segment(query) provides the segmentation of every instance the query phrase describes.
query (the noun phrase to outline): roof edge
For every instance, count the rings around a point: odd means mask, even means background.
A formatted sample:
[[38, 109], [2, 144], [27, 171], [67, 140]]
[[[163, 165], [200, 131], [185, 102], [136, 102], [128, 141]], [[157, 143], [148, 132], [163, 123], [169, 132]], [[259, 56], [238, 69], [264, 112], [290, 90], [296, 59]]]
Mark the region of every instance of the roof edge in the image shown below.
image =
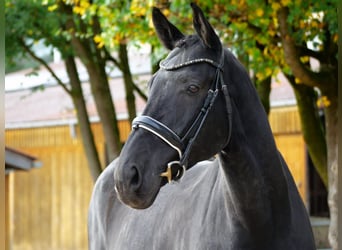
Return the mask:
[[42, 163], [35, 157], [26, 153], [17, 150], [6, 146], [5, 149], [5, 168], [6, 174], [16, 170], [29, 170], [33, 168], [37, 168], [42, 166]]

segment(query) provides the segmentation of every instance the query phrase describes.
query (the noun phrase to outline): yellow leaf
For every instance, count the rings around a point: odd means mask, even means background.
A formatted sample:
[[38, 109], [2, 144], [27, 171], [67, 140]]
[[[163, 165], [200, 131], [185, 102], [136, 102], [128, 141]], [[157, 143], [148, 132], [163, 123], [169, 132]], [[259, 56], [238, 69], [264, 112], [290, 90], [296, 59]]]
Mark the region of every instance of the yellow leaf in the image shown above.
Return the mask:
[[300, 84], [301, 82], [301, 80], [299, 78], [295, 78], [295, 82], [296, 84]]
[[104, 40], [101, 36], [97, 34], [98, 35], [95, 35], [93, 39], [94, 39], [94, 41], [97, 45], [98, 48], [102, 48], [104, 45]]
[[304, 29], [306, 25], [304, 20], [300, 20], [299, 23], [299, 27], [302, 29]]
[[58, 8], [58, 5], [56, 4], [49, 6], [48, 9], [49, 12], [52, 12]]
[[276, 11], [280, 9], [281, 5], [277, 2], [272, 2], [271, 6], [274, 11]]
[[263, 16], [264, 12], [262, 8], [258, 8], [258, 10], [257, 8], [255, 12], [257, 17], [259, 17]]
[[85, 9], [87, 9], [90, 5], [91, 4], [87, 1], [89, 0], [83, 0], [80, 2], [80, 6], [84, 8]]
[[271, 76], [272, 74], [272, 69], [270, 68], [266, 68], [265, 71], [266, 76]]
[[333, 36], [333, 40], [336, 44], [338, 41], [338, 35], [336, 32]]
[[[89, 10], [90, 4], [88, 0], [82, 0], [80, 1], [75, 1], [73, 2], [77, 5], [73, 7], [73, 11], [75, 14], [79, 14], [79, 15], [83, 16], [87, 10], [88, 8]], [[79, 4], [79, 5], [76, 4], [80, 3]]]
[[324, 96], [320, 97], [317, 101], [317, 106], [320, 107], [326, 107], [330, 106], [331, 103], [327, 96]]
[[288, 6], [291, 2], [291, 0], [282, 0], [280, 1], [282, 6]]
[[122, 43], [124, 36], [123, 37], [122, 33], [119, 32], [117, 33], [116, 33], [112, 39], [112, 42], [115, 44], [120, 44], [121, 41]]
[[241, 1], [237, 1], [238, 7], [240, 9], [245, 9], [247, 5], [245, 0], [239, 0]]
[[257, 72], [256, 75], [257, 78], [260, 79], [264, 79], [265, 77], [266, 76], [262, 73], [261, 72]]
[[275, 37], [276, 32], [274, 31], [276, 30], [270, 29], [267, 31], [269, 35], [273, 37], [274, 35]]
[[103, 41], [102, 37], [101, 36], [97, 34], [98, 35], [95, 35], [93, 39], [94, 39], [95, 43], [98, 43]]
[[303, 56], [305, 57], [301, 57], [300, 59], [302, 63], [308, 63], [310, 59], [308, 56]]
[[278, 26], [278, 19], [275, 17], [273, 17], [272, 20], [275, 28], [279, 27]]
[[314, 28], [318, 28], [319, 24], [318, 26], [318, 21], [317, 20], [313, 20], [311, 23], [311, 27]]
[[170, 14], [170, 10], [169, 9], [165, 9], [162, 11], [165, 16], [169, 16]]
[[77, 6], [74, 6], [73, 11], [75, 14], [83, 15], [85, 13], [85, 9], [81, 7]]
[[130, 7], [130, 12], [137, 16], [145, 16], [150, 7], [148, 2], [147, 6], [145, 1], [133, 0]]
[[97, 48], [99, 48], [99, 49], [103, 47], [104, 45], [104, 43], [102, 42], [98, 44], [97, 43]]

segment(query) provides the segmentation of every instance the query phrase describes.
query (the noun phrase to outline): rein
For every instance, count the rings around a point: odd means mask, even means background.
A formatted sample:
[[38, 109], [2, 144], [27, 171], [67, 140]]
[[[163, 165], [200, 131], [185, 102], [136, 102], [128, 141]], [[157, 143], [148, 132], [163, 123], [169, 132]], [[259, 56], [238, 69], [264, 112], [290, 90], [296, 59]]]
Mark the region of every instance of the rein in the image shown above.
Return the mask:
[[229, 130], [226, 145], [229, 143], [231, 135], [231, 130], [232, 126], [231, 115], [232, 111], [230, 99], [227, 86], [224, 82], [222, 74], [223, 70], [224, 54], [222, 51], [221, 62], [219, 64], [212, 60], [207, 58], [202, 58], [191, 60], [171, 66], [165, 66], [163, 61], [160, 62], [160, 68], [167, 71], [172, 71], [181, 68], [199, 63], [207, 63], [216, 68], [215, 78], [209, 89], [203, 105], [195, 120], [182, 138], [181, 138], [171, 129], [162, 123], [149, 116], [142, 115], [135, 118], [132, 123], [132, 127], [134, 130], [141, 128], [157, 136], [172, 148], [177, 151], [179, 157], [179, 161], [172, 161], [168, 163], [166, 171], [159, 175], [167, 178], [168, 182], [177, 181], [183, 176], [187, 168], [189, 155], [190, 155], [192, 147], [202, 127], [211, 108], [217, 97], [221, 89], [225, 97], [227, 115], [228, 115]]

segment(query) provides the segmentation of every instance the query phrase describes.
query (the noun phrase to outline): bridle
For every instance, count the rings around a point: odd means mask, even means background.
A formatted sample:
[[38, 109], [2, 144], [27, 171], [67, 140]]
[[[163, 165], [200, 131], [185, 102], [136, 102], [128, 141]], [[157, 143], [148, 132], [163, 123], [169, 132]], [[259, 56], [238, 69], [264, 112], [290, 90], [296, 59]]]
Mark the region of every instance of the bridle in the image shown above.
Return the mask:
[[134, 130], [141, 128], [157, 136], [177, 152], [179, 156], [179, 161], [172, 161], [168, 163], [166, 171], [159, 175], [163, 177], [166, 177], [169, 183], [180, 179], [187, 169], [188, 159], [193, 145], [200, 131], [203, 126], [209, 112], [218, 95], [218, 94], [221, 89], [225, 97], [226, 107], [226, 111], [228, 116], [229, 130], [225, 146], [227, 146], [230, 140], [232, 124], [231, 126], [231, 117], [232, 111], [230, 98], [227, 86], [223, 80], [223, 74], [224, 53], [222, 51], [221, 62], [219, 63], [207, 58], [202, 58], [191, 60], [171, 66], [166, 66], [162, 60], [160, 63], [160, 68], [167, 71], [173, 71], [188, 66], [200, 63], [206, 63], [216, 68], [215, 78], [210, 87], [202, 107], [200, 111], [192, 124], [183, 137], [179, 137], [176, 133], [164, 124], [149, 116], [142, 115], [135, 118], [132, 123], [132, 127]]
[[215, 78], [210, 87], [202, 107], [195, 120], [182, 138], [180, 138], [177, 134], [164, 124], [149, 116], [142, 115], [135, 118], [132, 123], [132, 126], [134, 130], [142, 128], [157, 136], [177, 152], [179, 156], [179, 161], [172, 161], [168, 163], [166, 171], [159, 175], [163, 177], [166, 177], [169, 183], [181, 179], [187, 168], [187, 162], [193, 145], [200, 131], [203, 126], [209, 112], [218, 95], [218, 94], [221, 89], [225, 97], [226, 106], [226, 110], [228, 117], [229, 128], [226, 143], [226, 147], [230, 141], [232, 124], [231, 126], [231, 117], [232, 111], [230, 98], [227, 85], [224, 83], [222, 74], [223, 70], [224, 56], [224, 52], [222, 52], [221, 61], [219, 64], [212, 60], [207, 58], [202, 58], [191, 60], [171, 66], [166, 66], [162, 60], [160, 63], [160, 68], [164, 70], [171, 71], [179, 69], [188, 66], [200, 63], [207, 63], [215, 68], [216, 68]]

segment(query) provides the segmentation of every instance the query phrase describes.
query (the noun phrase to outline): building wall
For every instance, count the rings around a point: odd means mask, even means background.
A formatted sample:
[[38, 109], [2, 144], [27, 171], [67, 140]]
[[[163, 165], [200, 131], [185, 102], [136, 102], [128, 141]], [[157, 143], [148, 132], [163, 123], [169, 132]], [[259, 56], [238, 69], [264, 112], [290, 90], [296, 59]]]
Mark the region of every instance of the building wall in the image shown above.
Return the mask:
[[[80, 250], [87, 249], [87, 212], [93, 184], [87, 165], [86, 159], [84, 155], [79, 132], [77, 126], [73, 128], [69, 126], [60, 126], [56, 127], [48, 127], [6, 130], [6, 145], [20, 150], [36, 157], [42, 162], [43, 166], [28, 172], [19, 172], [11, 173], [9, 177], [9, 188], [8, 197], [10, 209], [8, 230], [10, 249], [15, 250], [58, 250]], [[306, 176], [305, 149], [303, 140], [301, 135], [297, 109], [289, 107], [280, 109], [273, 109], [269, 118], [276, 142], [294, 176], [302, 197], [306, 200]], [[103, 163], [104, 163], [104, 140], [100, 124], [93, 124], [92, 126], [97, 146]], [[127, 121], [121, 121], [119, 125], [121, 133], [121, 140], [125, 141], [131, 128]]]
[[308, 207], [308, 184], [307, 171], [306, 152], [306, 148], [304, 140], [301, 132], [301, 128], [299, 114], [296, 106], [291, 106], [289, 107], [285, 107], [273, 108], [270, 113], [269, 118], [270, 123], [272, 130], [278, 149], [283, 156], [293, 176], [298, 189], [301, 196], [306, 206]]
[[10, 208], [9, 203], [9, 176], [7, 175], [5, 175], [5, 250], [9, 250], [10, 249], [9, 242], [9, 231], [10, 233], [9, 220], [10, 213], [9, 208]]
[[[36, 157], [42, 162], [42, 167], [27, 171], [17, 171], [9, 174], [8, 204], [10, 209], [8, 232], [10, 249], [26, 250], [75, 250], [88, 249], [87, 242], [87, 217], [88, 207], [93, 185], [84, 153], [78, 127], [72, 128], [68, 126], [60, 126], [56, 127], [49, 127], [6, 130], [6, 145], [13, 147]], [[104, 146], [104, 141], [100, 124], [93, 124], [92, 127], [100, 157], [103, 164], [105, 159]], [[119, 123], [122, 138], [126, 138], [130, 129], [127, 120]]]

